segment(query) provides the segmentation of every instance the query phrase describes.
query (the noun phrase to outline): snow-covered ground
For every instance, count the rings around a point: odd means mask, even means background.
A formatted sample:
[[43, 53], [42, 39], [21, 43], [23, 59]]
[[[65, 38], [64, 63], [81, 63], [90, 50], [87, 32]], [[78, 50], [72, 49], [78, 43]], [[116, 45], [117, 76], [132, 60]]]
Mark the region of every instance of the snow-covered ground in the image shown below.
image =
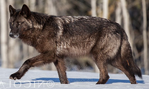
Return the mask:
[[130, 84], [130, 83], [127, 77], [123, 74], [109, 74], [110, 76], [110, 78], [106, 84], [96, 85], [96, 81], [97, 82], [99, 78], [99, 74], [98, 73], [82, 72], [67, 72], [67, 76], [70, 83], [71, 84], [60, 84], [57, 72], [56, 71], [52, 71], [34, 70], [29, 70], [21, 80], [10, 80], [9, 78], [10, 74], [11, 74], [17, 71], [17, 69], [6, 69], [0, 68], [0, 89], [149, 89], [149, 75], [143, 75], [143, 80], [137, 77], [137, 80], [138, 84]]

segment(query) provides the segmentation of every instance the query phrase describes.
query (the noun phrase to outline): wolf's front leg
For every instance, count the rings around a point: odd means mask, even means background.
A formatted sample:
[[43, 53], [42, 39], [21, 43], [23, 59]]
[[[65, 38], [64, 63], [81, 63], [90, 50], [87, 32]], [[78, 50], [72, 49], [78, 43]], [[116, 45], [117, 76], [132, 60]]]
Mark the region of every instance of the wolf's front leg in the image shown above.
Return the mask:
[[27, 72], [29, 68], [36, 66], [38, 66], [49, 63], [54, 61], [55, 57], [54, 59], [54, 54], [52, 53], [53, 54], [49, 53], [45, 53], [47, 54], [41, 54], [37, 56], [30, 59], [26, 60], [20, 68], [16, 73], [10, 75], [10, 79], [15, 79], [13, 80], [20, 79], [21, 79], [22, 76]]
[[66, 71], [65, 62], [63, 58], [57, 58], [55, 62], [54, 63], [57, 69], [59, 77], [61, 84], [68, 84], [69, 83], [67, 78]]

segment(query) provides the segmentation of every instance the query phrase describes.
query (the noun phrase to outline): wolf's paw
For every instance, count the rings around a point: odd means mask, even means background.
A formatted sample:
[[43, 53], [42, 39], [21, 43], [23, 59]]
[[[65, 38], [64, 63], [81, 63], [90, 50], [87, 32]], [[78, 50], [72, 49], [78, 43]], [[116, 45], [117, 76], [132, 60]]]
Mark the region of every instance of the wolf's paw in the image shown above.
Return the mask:
[[20, 73], [16, 72], [16, 73], [10, 75], [10, 79], [14, 80], [18, 79], [22, 79], [20, 78], [22, 77]]

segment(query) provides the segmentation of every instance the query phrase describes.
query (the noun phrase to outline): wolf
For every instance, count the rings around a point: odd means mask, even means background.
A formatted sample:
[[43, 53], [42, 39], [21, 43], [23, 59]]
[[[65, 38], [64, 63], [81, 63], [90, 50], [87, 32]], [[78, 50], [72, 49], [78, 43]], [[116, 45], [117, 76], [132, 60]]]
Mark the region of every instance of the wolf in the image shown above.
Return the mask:
[[125, 73], [125, 74], [129, 79], [131, 84], [136, 84], [136, 80], [135, 75], [137, 75], [141, 78], [143, 77], [139, 68], [135, 63], [133, 59], [132, 52], [127, 36], [124, 30], [118, 23], [102, 18], [98, 17], [82, 16], [56, 16], [48, 15], [36, 12], [32, 12], [27, 5], [24, 4], [21, 9], [16, 9], [10, 5], [9, 6], [10, 17], [9, 21], [11, 32], [10, 30], [9, 36], [13, 38], [18, 38], [28, 45], [29, 45], [35, 48], [40, 54], [36, 56], [25, 61], [18, 71], [10, 75], [10, 79], [16, 80], [17, 79], [21, 79], [21, 78], [31, 67], [40, 66], [44, 64], [47, 64], [52, 62], [56, 66], [61, 84], [69, 84], [66, 73], [66, 69], [64, 59], [67, 57], [69, 57], [90, 56], [92, 59], [96, 64], [99, 69], [100, 73], [100, 77], [98, 82], [96, 83], [99, 84], [104, 84], [108, 81], [109, 77], [107, 69], [107, 64], [109, 64], [119, 69]]

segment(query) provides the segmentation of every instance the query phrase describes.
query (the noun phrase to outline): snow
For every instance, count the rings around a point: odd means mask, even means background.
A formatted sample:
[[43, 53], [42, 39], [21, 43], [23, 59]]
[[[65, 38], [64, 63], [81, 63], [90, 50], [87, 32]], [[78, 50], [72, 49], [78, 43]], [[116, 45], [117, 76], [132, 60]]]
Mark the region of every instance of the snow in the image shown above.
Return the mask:
[[98, 73], [84, 72], [67, 72], [67, 76], [70, 84], [60, 84], [58, 76], [57, 71], [52, 71], [34, 70], [29, 70], [21, 80], [10, 80], [9, 78], [10, 74], [11, 74], [17, 71], [17, 69], [8, 69], [0, 68], [0, 89], [127, 89], [125, 88], [132, 89], [149, 89], [149, 75], [143, 75], [143, 80], [137, 77], [136, 77], [138, 84], [130, 84], [130, 83], [127, 77], [123, 74], [109, 74], [110, 78], [106, 84], [104, 84], [96, 85], [96, 81], [97, 82], [99, 78], [99, 74]]

